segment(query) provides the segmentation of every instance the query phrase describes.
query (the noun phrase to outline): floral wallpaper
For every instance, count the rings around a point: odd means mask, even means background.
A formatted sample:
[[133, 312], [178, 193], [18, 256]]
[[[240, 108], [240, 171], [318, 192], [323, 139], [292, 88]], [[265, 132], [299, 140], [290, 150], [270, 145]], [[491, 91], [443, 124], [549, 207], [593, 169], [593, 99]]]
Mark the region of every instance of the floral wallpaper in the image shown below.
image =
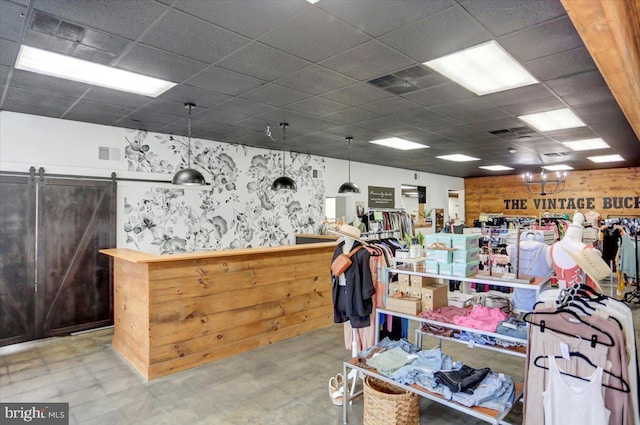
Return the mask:
[[[201, 171], [210, 185], [203, 187], [172, 186], [160, 183], [143, 186], [127, 186], [120, 188], [124, 193], [124, 218], [120, 231], [124, 232], [124, 247], [152, 253], [166, 254], [199, 251], [285, 245], [293, 243], [293, 234], [300, 232], [312, 233], [317, 231], [323, 221], [324, 195], [324, 181], [313, 177], [313, 169], [320, 170], [320, 175], [324, 175], [324, 160], [310, 155], [291, 153], [286, 154], [287, 175], [294, 179], [298, 187], [297, 192], [275, 192], [271, 190], [271, 182], [282, 174], [282, 153], [240, 145], [192, 139], [191, 167]], [[126, 133], [125, 155], [129, 171], [173, 174], [188, 165], [187, 138], [132, 130]]]

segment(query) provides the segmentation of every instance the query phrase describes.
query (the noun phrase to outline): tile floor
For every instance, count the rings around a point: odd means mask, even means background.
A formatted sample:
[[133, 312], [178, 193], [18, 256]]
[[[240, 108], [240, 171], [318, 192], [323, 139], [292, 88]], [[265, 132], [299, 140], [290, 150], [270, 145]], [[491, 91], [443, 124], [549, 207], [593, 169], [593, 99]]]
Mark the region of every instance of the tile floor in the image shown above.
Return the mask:
[[[342, 361], [351, 356], [342, 345], [342, 329], [340, 325], [332, 325], [316, 331], [247, 353], [218, 361], [167, 377], [147, 382], [115, 353], [110, 346], [112, 329], [105, 329], [74, 336], [37, 341], [0, 348], [0, 402], [70, 402], [70, 424], [114, 425], [119, 424], [230, 424], [279, 424], [331, 425], [342, 423], [342, 410], [330, 402], [327, 387], [328, 378], [342, 370]], [[522, 380], [524, 359], [479, 349], [470, 349], [462, 345], [444, 342], [442, 348], [456, 359], [475, 367], [488, 366], [512, 375], [517, 380]], [[421, 423], [430, 425], [449, 424], [479, 424], [483, 422], [422, 398], [420, 403]], [[361, 397], [351, 405], [350, 424], [362, 424], [363, 402]], [[519, 425], [522, 419], [521, 406], [518, 402], [506, 420]], [[633, 306], [636, 329], [640, 329], [640, 306]], [[426, 337], [424, 347], [429, 348], [436, 342]]]

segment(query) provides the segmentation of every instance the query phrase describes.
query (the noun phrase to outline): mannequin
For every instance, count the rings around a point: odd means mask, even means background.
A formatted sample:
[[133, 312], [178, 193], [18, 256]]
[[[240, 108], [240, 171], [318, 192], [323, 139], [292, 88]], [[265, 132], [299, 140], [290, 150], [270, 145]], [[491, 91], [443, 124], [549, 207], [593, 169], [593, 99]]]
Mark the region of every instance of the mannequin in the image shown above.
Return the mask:
[[574, 215], [572, 224], [569, 226], [563, 239], [553, 244], [551, 248], [547, 259], [549, 264], [552, 264], [559, 281], [560, 288], [564, 289], [576, 283], [585, 283], [595, 289], [597, 286], [589, 276], [586, 282], [583, 282], [583, 274], [581, 270], [574, 260], [570, 257], [569, 252], [576, 252], [587, 248], [586, 244], [582, 242], [584, 217], [582, 213], [577, 212]]
[[[520, 254], [520, 258], [518, 261], [518, 247], [511, 245], [507, 249], [512, 267], [517, 268], [520, 274], [545, 277], [550, 277], [553, 271], [553, 267], [548, 263], [547, 258], [549, 254], [549, 246], [544, 243], [544, 237], [541, 232], [529, 231], [521, 235], [519, 244]], [[524, 311], [532, 311], [534, 305], [537, 300], [535, 290], [515, 288], [513, 297], [514, 309]]]

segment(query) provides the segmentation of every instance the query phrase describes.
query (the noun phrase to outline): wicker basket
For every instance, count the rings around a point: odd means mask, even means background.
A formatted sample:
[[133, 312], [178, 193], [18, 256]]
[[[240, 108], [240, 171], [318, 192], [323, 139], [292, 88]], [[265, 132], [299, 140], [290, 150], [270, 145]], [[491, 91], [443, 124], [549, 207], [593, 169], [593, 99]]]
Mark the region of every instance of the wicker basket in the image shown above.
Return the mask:
[[367, 376], [364, 381], [364, 425], [419, 425], [419, 398], [417, 394], [412, 393], [373, 377]]

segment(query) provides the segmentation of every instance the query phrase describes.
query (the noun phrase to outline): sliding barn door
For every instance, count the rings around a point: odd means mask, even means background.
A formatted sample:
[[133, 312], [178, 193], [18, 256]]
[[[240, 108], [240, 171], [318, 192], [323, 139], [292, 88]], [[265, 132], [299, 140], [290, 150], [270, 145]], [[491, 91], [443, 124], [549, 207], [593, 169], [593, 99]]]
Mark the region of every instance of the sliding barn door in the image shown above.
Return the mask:
[[48, 337], [112, 324], [112, 305], [111, 270], [109, 257], [99, 253], [99, 249], [115, 247], [115, 221], [116, 217], [115, 202], [115, 182], [48, 178], [40, 180], [38, 196], [38, 295], [36, 303], [36, 333], [38, 337]]
[[33, 177], [13, 176], [0, 176], [0, 346], [27, 341], [35, 338], [35, 297], [36, 293], [35, 280], [35, 235], [36, 223], [35, 219], [36, 193]]

